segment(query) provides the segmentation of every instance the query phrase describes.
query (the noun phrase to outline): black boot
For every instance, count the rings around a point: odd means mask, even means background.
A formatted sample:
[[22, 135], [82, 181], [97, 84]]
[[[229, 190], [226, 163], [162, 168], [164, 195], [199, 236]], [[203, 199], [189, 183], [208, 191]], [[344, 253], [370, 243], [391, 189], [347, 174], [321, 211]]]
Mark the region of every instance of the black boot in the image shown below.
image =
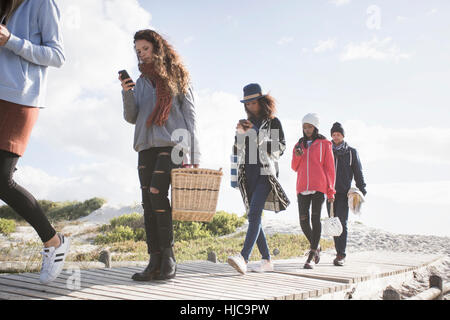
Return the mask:
[[154, 254], [150, 254], [150, 260], [148, 265], [144, 270], [144, 271], [139, 273], [135, 273], [131, 278], [135, 281], [151, 281], [155, 279], [157, 275], [159, 275], [160, 271], [161, 261], [162, 256], [161, 253], [152, 253]]
[[155, 278], [158, 280], [165, 280], [172, 279], [176, 276], [176, 272], [177, 268], [176, 261], [174, 255], [173, 248], [171, 247], [169, 248], [165, 248], [162, 253], [161, 266], [160, 272], [158, 276]]

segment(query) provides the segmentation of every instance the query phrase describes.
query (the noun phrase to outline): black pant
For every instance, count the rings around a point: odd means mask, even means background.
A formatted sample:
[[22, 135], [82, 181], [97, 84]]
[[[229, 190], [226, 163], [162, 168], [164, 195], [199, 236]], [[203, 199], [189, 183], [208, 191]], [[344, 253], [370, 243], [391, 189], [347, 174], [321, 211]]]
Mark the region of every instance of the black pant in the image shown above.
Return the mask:
[[55, 236], [56, 232], [51, 225], [37, 201], [29, 192], [22, 187], [16, 184], [13, 179], [13, 175], [19, 158], [19, 156], [6, 151], [0, 150], [0, 199], [12, 208], [34, 228], [43, 242], [46, 242]]
[[[180, 168], [183, 164], [175, 164], [172, 160], [171, 155], [173, 147], [157, 147], [139, 152], [138, 162], [139, 176], [142, 192], [142, 204], [144, 211], [144, 217], [148, 250], [150, 254], [159, 252], [174, 245], [172, 214], [168, 193], [171, 180], [171, 170], [174, 168]], [[150, 193], [150, 187], [159, 190], [158, 194]]]
[[[347, 224], [349, 213], [348, 198], [347, 194], [336, 193], [335, 197], [334, 210], [334, 216], [339, 218], [342, 224], [343, 228], [343, 233], [338, 237], [334, 237], [335, 247], [338, 255], [346, 257], [346, 253], [347, 239], [348, 230]], [[327, 208], [329, 216], [330, 214], [330, 205], [331, 204], [327, 203]]]
[[[321, 212], [323, 203], [325, 198], [323, 193], [317, 192], [315, 194], [307, 195], [298, 194], [298, 204], [299, 208], [300, 224], [303, 232], [307, 238], [310, 243], [312, 250], [317, 250], [320, 242], [321, 234]], [[312, 213], [310, 216], [310, 207], [312, 203]]]

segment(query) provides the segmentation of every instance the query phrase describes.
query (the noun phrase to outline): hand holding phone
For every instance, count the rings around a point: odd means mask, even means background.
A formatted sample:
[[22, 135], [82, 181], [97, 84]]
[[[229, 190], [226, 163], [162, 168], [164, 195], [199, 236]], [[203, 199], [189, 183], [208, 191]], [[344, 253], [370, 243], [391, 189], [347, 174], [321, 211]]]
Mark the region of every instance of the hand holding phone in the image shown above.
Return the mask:
[[128, 91], [134, 88], [135, 86], [135, 84], [131, 78], [126, 70], [121, 70], [123, 71], [119, 71], [119, 80], [122, 82], [122, 86], [125, 91]]
[[298, 156], [302, 156], [304, 153], [300, 145], [297, 145], [295, 148], [295, 154]]

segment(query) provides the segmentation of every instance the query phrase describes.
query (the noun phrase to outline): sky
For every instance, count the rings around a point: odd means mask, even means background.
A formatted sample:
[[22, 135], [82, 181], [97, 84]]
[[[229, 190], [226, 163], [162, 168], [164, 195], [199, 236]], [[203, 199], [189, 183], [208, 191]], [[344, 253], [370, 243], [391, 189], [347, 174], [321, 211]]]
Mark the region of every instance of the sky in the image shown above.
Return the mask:
[[16, 180], [35, 194], [37, 198], [53, 200], [83, 200], [98, 196], [106, 198], [110, 203], [127, 205], [141, 202], [137, 169], [137, 153], [132, 149], [134, 127], [124, 121], [120, 86], [116, 72], [126, 68], [135, 80], [139, 75], [132, 37], [137, 30], [151, 28], [161, 33], [181, 55], [191, 75], [195, 96], [202, 153], [201, 167], [224, 170], [218, 209], [241, 214], [245, 211], [239, 191], [231, 188], [229, 175], [231, 146], [237, 121], [245, 116], [243, 105], [239, 101], [242, 97], [242, 87], [256, 81], [277, 100], [278, 114], [286, 134], [287, 150], [280, 162], [280, 181], [292, 202], [287, 211], [278, 214], [266, 212], [266, 219], [299, 220], [295, 187], [296, 175], [290, 167], [292, 149], [301, 134], [301, 120], [306, 113], [314, 112], [320, 115], [320, 131], [329, 138], [332, 123], [339, 120], [345, 128], [347, 142], [359, 151], [367, 184], [368, 195], [360, 217], [350, 216], [371, 226], [402, 233], [450, 235], [450, 89], [450, 2], [444, 0], [418, 1], [402, 0], [390, 1], [340, 0], [228, 1], [57, 0], [61, 13], [67, 62], [62, 69], [50, 69], [46, 108], [41, 111], [27, 151], [19, 163]]

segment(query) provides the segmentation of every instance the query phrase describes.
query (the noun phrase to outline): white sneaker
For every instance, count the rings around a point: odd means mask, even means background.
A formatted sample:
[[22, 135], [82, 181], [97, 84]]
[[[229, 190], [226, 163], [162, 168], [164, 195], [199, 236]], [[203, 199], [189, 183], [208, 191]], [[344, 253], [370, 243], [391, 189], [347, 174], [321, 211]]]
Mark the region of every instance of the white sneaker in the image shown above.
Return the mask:
[[271, 260], [262, 259], [260, 263], [254, 267], [252, 269], [253, 272], [261, 273], [268, 272], [273, 272], [274, 270], [274, 266]]
[[53, 281], [58, 277], [62, 270], [64, 265], [65, 259], [68, 253], [70, 245], [70, 240], [64, 236], [58, 233], [58, 235], [61, 241], [61, 245], [57, 248], [54, 247], [44, 248], [41, 253], [43, 257], [42, 263], [42, 267], [40, 275], [40, 282], [43, 284], [47, 284]]
[[234, 256], [230, 256], [228, 259], [228, 263], [240, 273], [244, 275], [247, 273], [247, 264], [241, 254], [240, 253]]

